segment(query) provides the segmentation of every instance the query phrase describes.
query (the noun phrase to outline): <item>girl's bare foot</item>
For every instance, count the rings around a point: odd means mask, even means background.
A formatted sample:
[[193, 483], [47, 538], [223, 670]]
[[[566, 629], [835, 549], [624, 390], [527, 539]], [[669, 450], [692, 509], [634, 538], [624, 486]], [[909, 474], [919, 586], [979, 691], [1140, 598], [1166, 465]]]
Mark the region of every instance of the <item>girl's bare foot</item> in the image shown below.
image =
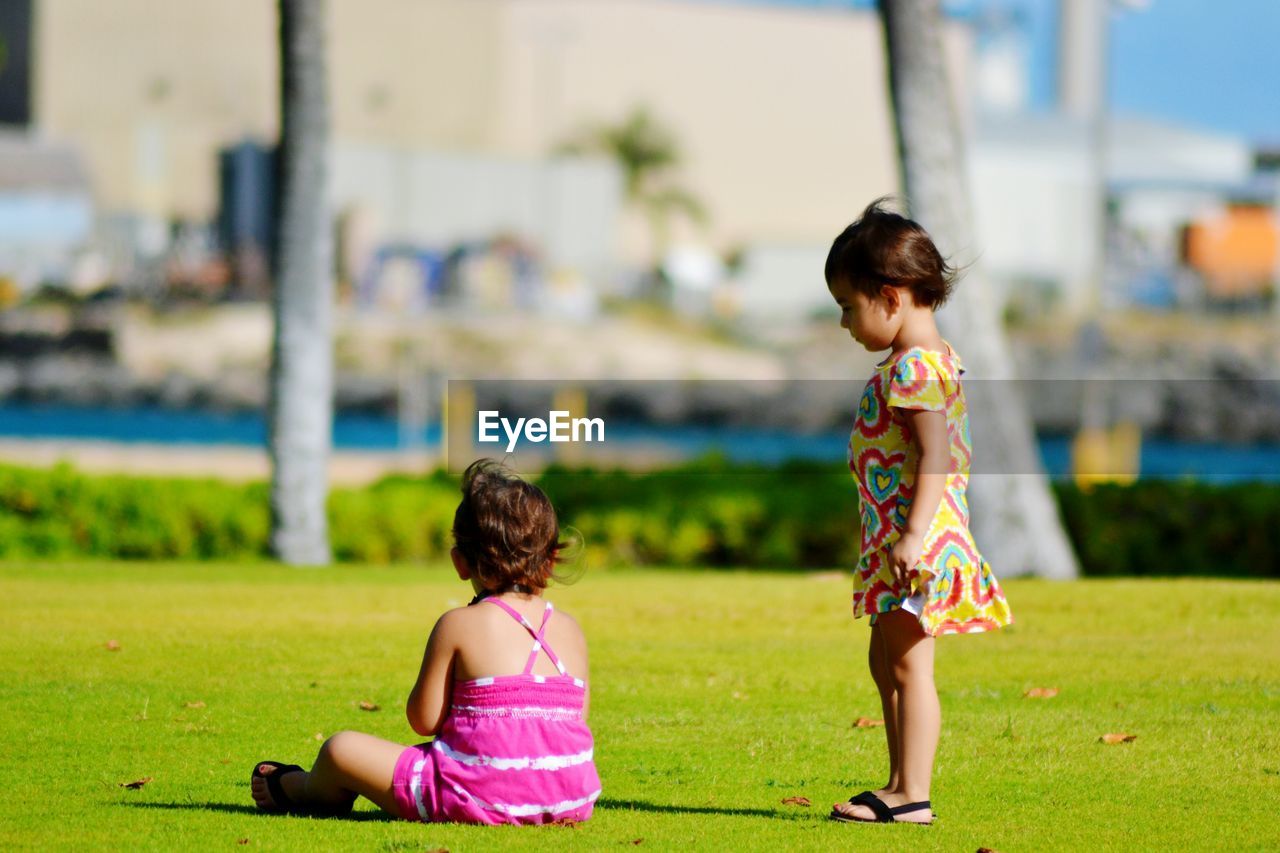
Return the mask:
[[[844, 802], [833, 804], [834, 811], [853, 819], [867, 821], [876, 821], [876, 815], [868, 805]], [[902, 813], [894, 816], [896, 822], [925, 824], [932, 823], [934, 816], [930, 808], [922, 808]], [[894, 808], [918, 801], [910, 798], [902, 793], [882, 790], [872, 792], [889, 807]]]
[[[871, 791], [875, 796], [882, 799], [897, 788], [897, 784], [891, 780], [889, 783], [882, 787]], [[835, 804], [834, 810], [850, 817], [854, 816], [853, 812], [854, 806], [846, 800], [845, 802]]]
[[[265, 778], [282, 771], [270, 763], [263, 763], [258, 766], [259, 777], [251, 778], [251, 794], [258, 808], [267, 811], [284, 811], [285, 807], [273, 801]], [[284, 793], [293, 804], [301, 804], [305, 798], [305, 787], [308, 774], [304, 771], [285, 769], [279, 781]]]

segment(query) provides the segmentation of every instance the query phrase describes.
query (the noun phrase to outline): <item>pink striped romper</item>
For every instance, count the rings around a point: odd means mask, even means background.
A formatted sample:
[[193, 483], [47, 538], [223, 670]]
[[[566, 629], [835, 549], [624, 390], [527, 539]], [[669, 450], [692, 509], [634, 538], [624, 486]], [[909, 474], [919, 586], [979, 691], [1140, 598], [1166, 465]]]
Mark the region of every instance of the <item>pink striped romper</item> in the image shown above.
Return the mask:
[[[499, 606], [528, 630], [535, 642], [522, 674], [481, 678], [454, 684], [451, 707], [434, 741], [406, 748], [398, 760], [393, 775], [394, 794], [402, 816], [409, 820], [495, 824], [540, 824], [562, 819], [588, 820], [602, 788], [593, 761], [593, 737], [583, 718], [585, 683], [571, 676], [543, 639], [553, 606], [548, 602], [538, 631], [512, 607], [493, 597], [481, 600]], [[560, 674], [551, 677], [531, 674], [539, 652], [545, 652]]]

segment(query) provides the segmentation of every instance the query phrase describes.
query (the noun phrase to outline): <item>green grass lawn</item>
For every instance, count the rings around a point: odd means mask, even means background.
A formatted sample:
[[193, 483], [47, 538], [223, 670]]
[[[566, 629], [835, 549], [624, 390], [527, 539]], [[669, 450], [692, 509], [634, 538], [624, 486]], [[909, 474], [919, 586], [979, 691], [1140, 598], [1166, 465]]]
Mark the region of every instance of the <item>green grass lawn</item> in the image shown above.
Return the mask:
[[[577, 827], [503, 829], [391, 822], [363, 801], [352, 820], [285, 818], [256, 813], [249, 796], [248, 775], [255, 760], [270, 758], [310, 764], [321, 736], [350, 727], [408, 743], [414, 739], [401, 711], [428, 631], [439, 612], [466, 599], [467, 590], [444, 568], [293, 570], [275, 566], [79, 564], [0, 567], [0, 847], [212, 849], [229, 848], [394, 850], [539, 848], [857, 849], [1276, 849], [1280, 841], [1280, 584], [1197, 581], [1008, 582], [1007, 589], [1018, 623], [1007, 632], [940, 639], [937, 678], [945, 717], [932, 798], [941, 820], [933, 827], [846, 825], [825, 821], [831, 802], [884, 781], [883, 729], [853, 729], [857, 716], [881, 716], [865, 666], [866, 625], [848, 618], [848, 582], [832, 576], [667, 571], [596, 573], [550, 597], [582, 620], [593, 650], [592, 718], [604, 791], [592, 821]], [[1055, 699], [1023, 698], [1032, 687], [1057, 687]], [[1132, 743], [1103, 745], [1103, 733], [1134, 733]], [[794, 795], [812, 800], [811, 808], [781, 803]], [[119, 785], [152, 776], [139, 791]]]

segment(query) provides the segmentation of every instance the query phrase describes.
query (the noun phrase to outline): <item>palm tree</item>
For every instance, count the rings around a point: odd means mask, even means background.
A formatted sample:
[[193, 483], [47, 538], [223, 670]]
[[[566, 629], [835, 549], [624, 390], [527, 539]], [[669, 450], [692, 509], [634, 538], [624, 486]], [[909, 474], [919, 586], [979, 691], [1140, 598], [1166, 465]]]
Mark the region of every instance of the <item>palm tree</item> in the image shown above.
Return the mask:
[[[1029, 416], [1015, 386], [1012, 362], [994, 299], [977, 264], [972, 264], [964, 282], [938, 317], [943, 329], [965, 358], [970, 375], [980, 380], [966, 386], [970, 411], [976, 414], [982, 437], [976, 444], [976, 469], [969, 488], [976, 539], [996, 568], [1015, 575], [1028, 572], [1055, 578], [1077, 577], [1078, 565], [1063, 528], [1040, 461]], [[943, 50], [940, 0], [877, 0], [887, 48], [887, 63], [902, 181], [913, 217], [922, 223], [947, 255], [971, 250], [975, 243], [962, 139], [951, 95]], [[982, 471], [982, 457], [1000, 459], [999, 470]]]
[[682, 156], [674, 133], [652, 116], [648, 109], [641, 106], [633, 109], [629, 115], [616, 125], [601, 125], [580, 134], [579, 138], [559, 146], [559, 153], [577, 154], [588, 153], [602, 154], [616, 162], [622, 173], [627, 201], [646, 217], [651, 235], [654, 266], [666, 252], [672, 218], [680, 213], [697, 224], [704, 224], [708, 217], [704, 206], [696, 196], [677, 182], [676, 175]]
[[329, 119], [325, 38], [327, 0], [278, 0], [281, 71], [281, 132], [277, 211], [278, 258], [272, 302], [274, 319], [267, 439], [271, 458], [272, 549], [278, 558], [290, 564], [326, 564], [330, 559], [326, 511], [328, 459], [331, 441], [332, 403], [332, 349], [333, 253], [328, 184]]

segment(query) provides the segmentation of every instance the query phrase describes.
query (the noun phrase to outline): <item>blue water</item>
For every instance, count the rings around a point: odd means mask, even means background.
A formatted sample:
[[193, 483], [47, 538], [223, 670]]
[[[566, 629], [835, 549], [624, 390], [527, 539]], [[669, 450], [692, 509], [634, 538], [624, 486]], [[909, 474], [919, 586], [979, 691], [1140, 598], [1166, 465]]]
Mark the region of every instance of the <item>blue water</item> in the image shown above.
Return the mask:
[[[1153, 479], [1177, 479], [1190, 478], [1215, 482], [1280, 481], [1280, 445], [1241, 445], [1175, 442], [1148, 438], [1142, 442], [1139, 462], [1141, 477]], [[721, 428], [672, 427], [662, 429], [660, 443], [693, 454], [718, 452], [735, 461], [774, 464], [793, 459], [820, 460], [845, 459], [849, 431], [814, 434], [800, 434], [783, 431], [751, 430], [738, 427]], [[1069, 478], [1071, 470], [1071, 437], [1042, 436], [1038, 442], [1042, 462], [1050, 476], [1057, 480]], [[617, 426], [609, 424], [608, 442], [655, 442], [653, 428]], [[982, 448], [978, 448], [974, 464], [976, 473], [982, 470]]]
[[[266, 443], [266, 421], [261, 413], [176, 410], [153, 407], [109, 408], [29, 405], [0, 403], [0, 436], [30, 438], [55, 438], [139, 443], [262, 446]], [[336, 448], [355, 450], [393, 450], [404, 447], [395, 418], [362, 415], [340, 414], [333, 421], [333, 440]], [[440, 441], [439, 425], [432, 425], [422, 432], [418, 443], [430, 446]]]
[[[0, 403], [0, 437], [49, 438], [169, 444], [264, 446], [266, 433], [263, 415], [252, 412], [231, 413], [166, 409], [157, 407], [89, 408]], [[845, 456], [848, 431], [804, 434], [786, 431], [735, 427], [658, 427], [609, 423], [606, 443], [613, 449], [649, 445], [691, 456], [717, 452], [736, 462], [777, 463], [790, 459], [839, 460]], [[1192, 478], [1222, 482], [1257, 480], [1280, 481], [1280, 445], [1239, 445], [1174, 442], [1148, 438], [1141, 446], [1140, 469], [1143, 478]], [[432, 423], [416, 437], [403, 436], [394, 417], [340, 414], [334, 419], [334, 446], [341, 450], [391, 451], [404, 448], [407, 437], [418, 447], [437, 448], [440, 442], [440, 426]], [[1070, 470], [1070, 438], [1042, 437], [1038, 443], [1045, 467], [1053, 478], [1067, 478]], [[981, 447], [974, 469], [981, 470]], [[495, 444], [495, 455], [501, 455], [502, 446]]]

